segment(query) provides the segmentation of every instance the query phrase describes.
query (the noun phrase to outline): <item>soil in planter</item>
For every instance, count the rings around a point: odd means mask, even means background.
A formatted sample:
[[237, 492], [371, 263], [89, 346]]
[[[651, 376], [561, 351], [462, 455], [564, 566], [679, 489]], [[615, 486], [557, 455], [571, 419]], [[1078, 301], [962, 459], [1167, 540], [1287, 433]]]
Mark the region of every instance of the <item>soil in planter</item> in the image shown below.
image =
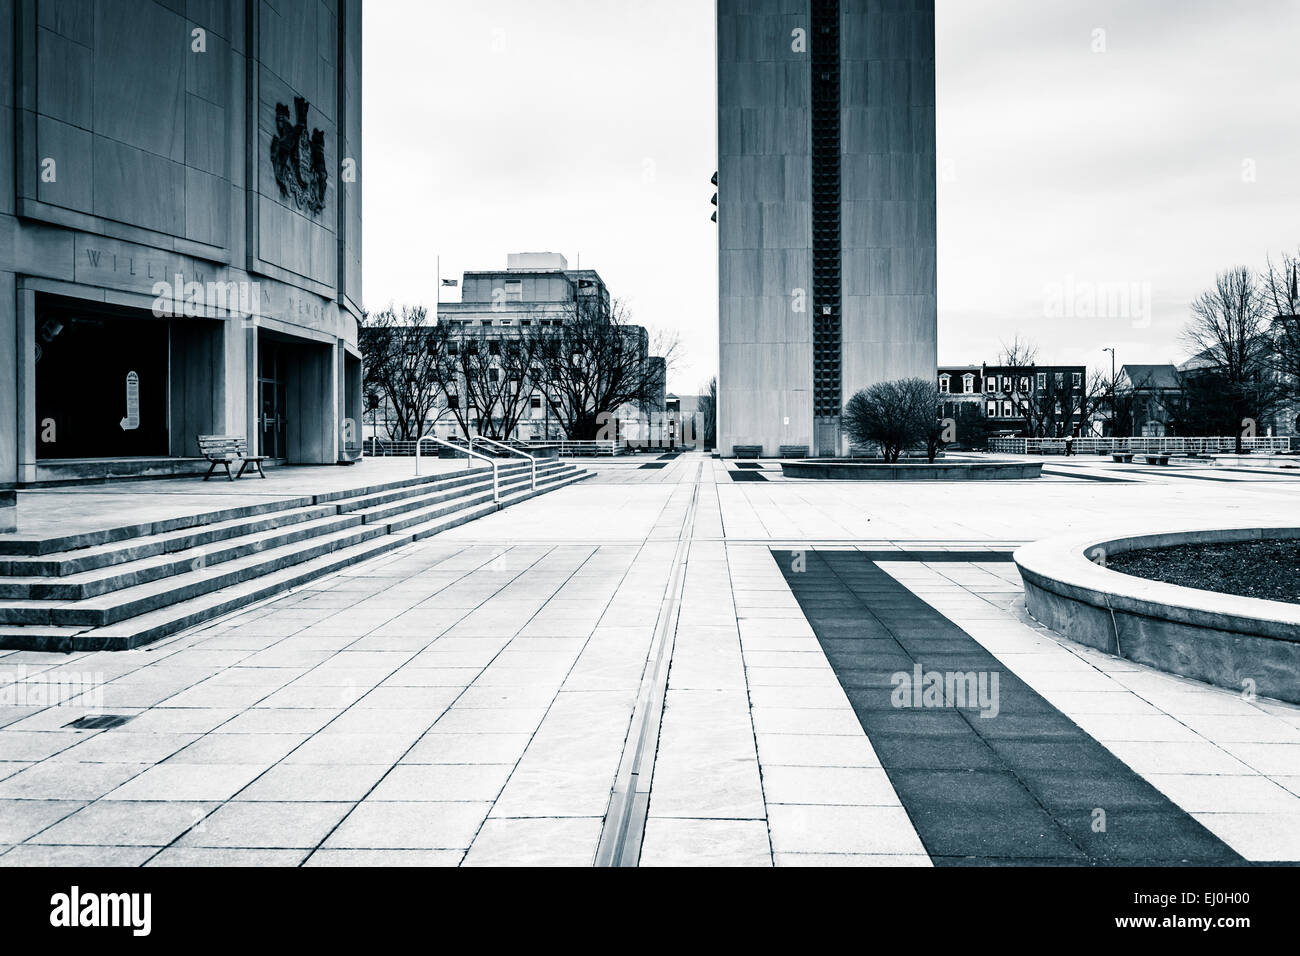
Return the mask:
[[1275, 539], [1224, 543], [1193, 544], [1126, 552], [1108, 557], [1107, 565], [1110, 569], [1135, 576], [1183, 586], [1249, 597], [1300, 604], [1300, 539]]

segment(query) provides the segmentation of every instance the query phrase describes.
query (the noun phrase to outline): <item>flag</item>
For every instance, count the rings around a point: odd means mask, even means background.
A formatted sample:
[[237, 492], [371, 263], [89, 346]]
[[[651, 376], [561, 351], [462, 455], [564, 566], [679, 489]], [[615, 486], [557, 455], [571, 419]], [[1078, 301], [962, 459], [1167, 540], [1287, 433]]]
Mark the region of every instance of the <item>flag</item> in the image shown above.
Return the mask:
[[445, 286], [455, 287], [458, 286], [458, 280], [452, 279], [442, 279], [442, 285]]

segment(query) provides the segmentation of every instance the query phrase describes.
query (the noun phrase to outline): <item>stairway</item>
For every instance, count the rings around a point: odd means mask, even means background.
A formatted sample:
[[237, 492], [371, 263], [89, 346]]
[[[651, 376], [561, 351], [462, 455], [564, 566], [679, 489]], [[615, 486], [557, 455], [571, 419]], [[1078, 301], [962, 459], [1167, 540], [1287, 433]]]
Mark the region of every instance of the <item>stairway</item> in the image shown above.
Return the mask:
[[493, 501], [492, 469], [482, 467], [342, 491], [219, 510], [189, 518], [48, 539], [0, 539], [0, 648], [66, 652], [135, 648], [366, 559], [591, 476], [589, 472], [558, 461], [538, 461], [535, 491], [528, 461], [499, 460], [499, 503]]

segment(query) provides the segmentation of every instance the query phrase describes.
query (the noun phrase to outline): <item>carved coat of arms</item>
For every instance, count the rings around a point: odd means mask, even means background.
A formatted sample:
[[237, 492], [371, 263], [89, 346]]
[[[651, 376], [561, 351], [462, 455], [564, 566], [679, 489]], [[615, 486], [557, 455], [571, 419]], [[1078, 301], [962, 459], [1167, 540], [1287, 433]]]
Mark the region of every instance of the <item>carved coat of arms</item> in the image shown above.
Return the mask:
[[323, 131], [318, 128], [308, 132], [307, 119], [309, 105], [303, 97], [294, 97], [296, 122], [290, 123], [289, 108], [284, 104], [276, 104], [276, 132], [269, 146], [274, 174], [282, 196], [292, 200], [297, 207], [317, 216], [324, 207], [328, 175], [325, 160]]

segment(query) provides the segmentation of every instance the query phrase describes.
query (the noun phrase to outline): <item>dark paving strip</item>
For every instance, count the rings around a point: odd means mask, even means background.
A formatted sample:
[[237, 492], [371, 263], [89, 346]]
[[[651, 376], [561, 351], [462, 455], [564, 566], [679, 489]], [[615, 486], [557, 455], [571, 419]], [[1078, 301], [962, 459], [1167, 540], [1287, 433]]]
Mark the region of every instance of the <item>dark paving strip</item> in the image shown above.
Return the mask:
[[[1169, 865], [1173, 864], [1244, 865], [1244, 860], [1013, 674], [976, 641], [861, 554], [847, 551], [804, 552], [805, 571], [798, 571], [789, 551], [773, 552], [929, 854], [938, 865]], [[924, 703], [903, 691], [894, 675], [914, 676], [918, 664], [923, 675], [956, 673], [982, 675], [987, 693], [963, 707]]]
[[762, 465], [756, 462], [737, 462], [735, 467], [739, 469], [749, 469], [747, 470], [761, 469]]
[[1085, 480], [1106, 482], [1137, 483], [1132, 479], [1092, 473], [1074, 472], [1051, 470], [1044, 467], [1043, 474]]
[[674, 459], [678, 457], [683, 453], [680, 452], [669, 452], [659, 456], [657, 460], [662, 461], [666, 461]]
[[1181, 473], [1176, 466], [1171, 468], [1157, 469], [1133, 469], [1135, 473], [1162, 476], [1169, 476], [1194, 480], [1239, 483], [1243, 480], [1227, 477], [1216, 477], [1205, 475]]
[[644, 463], [639, 466], [640, 469], [662, 469], [666, 467], [667, 462], [657, 462]]
[[1291, 469], [1262, 467], [1258, 469], [1219, 467], [1216, 471], [1250, 474], [1262, 477], [1266, 480], [1272, 480], [1276, 471], [1276, 478], [1284, 478], [1300, 480], [1300, 474]]
[[869, 561], [912, 561], [932, 563], [941, 562], [1010, 562], [1014, 560], [1014, 550], [998, 551], [991, 550], [973, 551], [879, 550], [857, 552]]
[[766, 477], [759, 472], [755, 471], [728, 471], [727, 473], [730, 477], [732, 481], [767, 481]]

